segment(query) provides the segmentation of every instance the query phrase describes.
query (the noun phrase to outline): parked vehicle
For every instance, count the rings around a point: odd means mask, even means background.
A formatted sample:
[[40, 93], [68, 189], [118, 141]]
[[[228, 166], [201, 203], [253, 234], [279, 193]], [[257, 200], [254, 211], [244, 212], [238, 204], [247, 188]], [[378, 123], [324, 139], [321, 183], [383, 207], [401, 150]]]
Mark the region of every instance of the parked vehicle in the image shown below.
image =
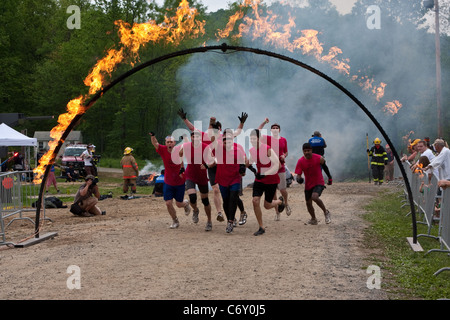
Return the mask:
[[61, 169], [61, 174], [63, 177], [67, 177], [66, 171], [72, 166], [74, 172], [81, 178], [85, 177], [84, 162], [81, 158], [81, 154], [87, 149], [87, 145], [83, 144], [75, 144], [73, 145], [68, 145], [65, 150], [62, 156]]

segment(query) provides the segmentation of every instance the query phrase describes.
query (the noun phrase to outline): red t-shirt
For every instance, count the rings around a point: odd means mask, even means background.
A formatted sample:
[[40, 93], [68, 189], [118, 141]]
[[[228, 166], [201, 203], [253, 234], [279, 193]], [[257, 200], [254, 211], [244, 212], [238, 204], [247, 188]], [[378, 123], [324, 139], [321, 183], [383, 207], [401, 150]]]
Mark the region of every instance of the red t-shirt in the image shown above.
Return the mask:
[[[209, 129], [205, 132], [201, 131], [194, 127], [194, 131], [197, 131], [201, 133], [202, 137], [202, 142], [207, 144], [208, 145], [212, 143], [211, 139], [213, 135], [213, 134], [211, 131], [212, 135], [210, 137], [210, 133]], [[217, 134], [218, 135], [214, 137], [219, 141], [223, 140], [222, 139], [222, 133], [218, 132]]]
[[201, 168], [201, 164], [205, 163], [204, 159], [204, 155], [205, 149], [209, 147], [206, 143], [202, 143], [195, 149], [192, 142], [187, 142], [183, 144], [184, 157], [185, 156], [187, 163], [185, 174], [186, 179], [190, 180], [199, 185], [204, 185], [208, 183], [207, 170]]
[[225, 187], [230, 186], [236, 183], [240, 183], [241, 177], [239, 170], [240, 164], [245, 164], [245, 152], [242, 146], [236, 143], [233, 144], [233, 148], [231, 150], [227, 150], [222, 142], [217, 142], [219, 143], [217, 148], [215, 154], [217, 161], [216, 182]]
[[[263, 135], [261, 138], [261, 142], [271, 147], [272, 149], [278, 156], [279, 157], [288, 153], [287, 140], [283, 137], [279, 137], [281, 138], [277, 139], [271, 136]], [[280, 168], [278, 172], [285, 172], [285, 167], [284, 162], [281, 161], [281, 158], [280, 160]]]
[[312, 158], [308, 160], [304, 156], [299, 159], [296, 166], [295, 171], [296, 174], [301, 175], [303, 172], [305, 176], [305, 190], [309, 190], [313, 188], [318, 185], [324, 185], [324, 181], [322, 173], [322, 169], [320, 163], [321, 156], [317, 154], [312, 154]]
[[176, 146], [172, 149], [172, 153], [168, 151], [167, 146], [160, 144], [156, 150], [161, 157], [163, 161], [165, 169], [164, 179], [164, 183], [165, 183], [171, 186], [177, 186], [185, 184], [185, 178], [180, 177], [179, 173], [181, 166], [182, 160], [180, 156], [179, 157], [179, 152], [180, 146]]
[[[252, 161], [256, 161], [257, 171], [262, 174], [265, 174], [265, 170], [271, 167], [270, 159], [267, 154], [268, 150], [272, 148], [265, 144], [261, 144], [258, 149], [254, 147], [249, 150], [251, 157]], [[278, 172], [272, 175], [268, 175], [261, 179], [256, 179], [254, 180], [266, 184], [279, 184], [280, 180]]]

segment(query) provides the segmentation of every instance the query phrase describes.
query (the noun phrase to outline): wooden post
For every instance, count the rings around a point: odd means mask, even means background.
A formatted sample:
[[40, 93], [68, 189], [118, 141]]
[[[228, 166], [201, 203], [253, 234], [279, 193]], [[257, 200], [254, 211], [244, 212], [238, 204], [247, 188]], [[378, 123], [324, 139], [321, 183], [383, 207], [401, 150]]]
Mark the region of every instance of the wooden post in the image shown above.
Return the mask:
[[437, 112], [438, 130], [437, 135], [438, 133], [438, 138], [443, 137], [443, 123], [442, 104], [441, 81], [441, 64], [440, 41], [440, 37], [439, 14], [439, 0], [434, 0], [435, 10], [435, 35], [436, 57], [436, 83], [437, 105]]

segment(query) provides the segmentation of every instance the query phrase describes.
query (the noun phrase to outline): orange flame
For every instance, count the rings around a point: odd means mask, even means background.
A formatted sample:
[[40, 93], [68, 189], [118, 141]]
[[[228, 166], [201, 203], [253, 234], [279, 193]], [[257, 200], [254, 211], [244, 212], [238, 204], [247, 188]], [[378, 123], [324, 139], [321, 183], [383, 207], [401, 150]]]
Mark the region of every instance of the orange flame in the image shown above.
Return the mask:
[[402, 106], [402, 104], [397, 100], [395, 100], [391, 102], [387, 102], [383, 109], [386, 112], [388, 112], [392, 114], [393, 115], [397, 113]]
[[[327, 63], [334, 69], [350, 77], [351, 81], [358, 81], [363, 90], [374, 95], [377, 102], [381, 101], [384, 96], [387, 84], [382, 82], [378, 85], [374, 84], [374, 80], [370, 79], [366, 76], [360, 77], [357, 75], [350, 76], [350, 61], [346, 58], [339, 59], [338, 56], [343, 53], [341, 49], [336, 46], [331, 47], [327, 54], [323, 55], [324, 51], [323, 45], [318, 38], [319, 32], [313, 29], [301, 30], [301, 36], [291, 41], [291, 34], [296, 25], [293, 17], [289, 17], [288, 23], [284, 25], [276, 23], [278, 17], [269, 10], [266, 11], [267, 16], [262, 16], [257, 6], [263, 1], [259, 0], [246, 0], [240, 6], [238, 11], [230, 17], [225, 29], [219, 31], [216, 35], [217, 41], [229, 37], [239, 20], [244, 20], [238, 27], [239, 33], [232, 38], [242, 38], [245, 34], [254, 40], [260, 38], [267, 44], [282, 48], [292, 52], [299, 50], [302, 54], [313, 56], [317, 61]], [[392, 113], [397, 112], [401, 105], [398, 101], [386, 104], [385, 109]], [[251, 6], [254, 19], [244, 15], [243, 8]]]
[[120, 28], [118, 32], [122, 47], [119, 49], [111, 49], [107, 52], [106, 56], [98, 61], [89, 74], [84, 80], [84, 84], [89, 87], [89, 94], [72, 100], [66, 106], [67, 112], [59, 116], [58, 121], [58, 125], [52, 129], [50, 135], [53, 140], [49, 142], [49, 150], [41, 158], [38, 166], [33, 170], [36, 174], [33, 182], [37, 184], [42, 182], [42, 178], [48, 165], [53, 163], [56, 156], [54, 152], [63, 134], [70, 124], [76, 115], [80, 115], [85, 113], [87, 109], [83, 104], [87, 99], [89, 95], [95, 94], [101, 90], [105, 83], [105, 75], [110, 76], [117, 66], [127, 58], [131, 58], [129, 63], [133, 65], [138, 58], [138, 50], [149, 42], [163, 41], [177, 45], [187, 37], [195, 38], [205, 33], [204, 26], [206, 22], [196, 20], [198, 13], [195, 8], [190, 8], [187, 0], [181, 0], [181, 1], [173, 17], [165, 16], [164, 22], [158, 26], [154, 21], [143, 23], [134, 23], [132, 27], [127, 23], [119, 20], [114, 23]]
[[[406, 141], [411, 135], [415, 133], [415, 132], [411, 130], [409, 133], [402, 137], [402, 140], [406, 142]], [[411, 141], [409, 138], [409, 142]]]
[[[350, 71], [349, 60], [345, 58], [341, 60], [337, 59], [337, 55], [342, 53], [341, 49], [335, 46], [330, 49], [327, 55], [322, 56], [324, 49], [317, 36], [319, 32], [311, 29], [305, 30], [301, 30], [301, 36], [291, 41], [292, 36], [291, 32], [296, 26], [294, 17], [289, 17], [287, 24], [283, 25], [276, 23], [278, 16], [273, 14], [269, 9], [266, 16], [261, 16], [257, 6], [262, 2], [259, 0], [245, 0], [237, 12], [229, 18], [226, 28], [218, 32], [216, 35], [218, 41], [229, 36], [231, 32], [234, 28], [238, 20], [242, 19], [245, 21], [238, 26], [239, 34], [234, 36], [234, 38], [240, 38], [246, 35], [250, 36], [253, 40], [260, 38], [267, 44], [271, 45], [278, 48], [283, 48], [291, 52], [295, 50], [299, 50], [305, 55], [312, 55], [320, 62], [328, 62], [332, 68], [348, 75]], [[242, 9], [251, 6], [252, 8], [254, 19], [244, 15]]]
[[219, 39], [227, 38], [233, 29], [235, 24], [236, 24], [236, 21], [242, 19], [244, 14], [242, 11], [237, 11], [235, 14], [230, 17], [225, 29], [222, 30], [218, 30], [218, 32], [215, 36]]

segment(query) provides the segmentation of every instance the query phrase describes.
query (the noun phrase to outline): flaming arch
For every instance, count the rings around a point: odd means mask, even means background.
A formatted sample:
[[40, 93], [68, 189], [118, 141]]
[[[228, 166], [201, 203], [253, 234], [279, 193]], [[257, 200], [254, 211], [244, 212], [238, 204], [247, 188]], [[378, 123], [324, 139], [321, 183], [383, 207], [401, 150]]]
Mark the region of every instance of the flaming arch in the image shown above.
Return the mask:
[[[163, 61], [177, 57], [197, 53], [204, 53], [209, 51], [213, 51], [225, 53], [229, 52], [247, 52], [279, 59], [303, 68], [313, 73], [327, 81], [339, 89], [353, 101], [370, 119], [380, 132], [385, 140], [390, 146], [403, 177], [410, 205], [413, 230], [413, 243], [417, 244], [417, 229], [415, 209], [411, 187], [405, 170], [398, 154], [391, 140], [383, 128], [377, 120], [365, 106], [353, 94], [332, 78], [320, 71], [300, 61], [287, 56], [268, 51], [255, 48], [236, 46], [231, 46], [224, 43], [222, 45], [212, 46], [206, 46], [182, 50], [165, 55], [148, 61], [136, 66], [123, 74], [98, 91], [88, 100], [81, 107], [86, 111], [109, 90], [122, 81], [143, 69]], [[48, 163], [43, 174], [41, 184], [37, 206], [36, 215], [36, 224], [35, 237], [39, 238], [40, 218], [40, 210], [47, 177], [55, 157], [53, 157]], [[58, 153], [66, 138], [84, 114], [84, 113], [77, 113], [72, 119], [58, 141], [53, 153], [55, 156]]]

